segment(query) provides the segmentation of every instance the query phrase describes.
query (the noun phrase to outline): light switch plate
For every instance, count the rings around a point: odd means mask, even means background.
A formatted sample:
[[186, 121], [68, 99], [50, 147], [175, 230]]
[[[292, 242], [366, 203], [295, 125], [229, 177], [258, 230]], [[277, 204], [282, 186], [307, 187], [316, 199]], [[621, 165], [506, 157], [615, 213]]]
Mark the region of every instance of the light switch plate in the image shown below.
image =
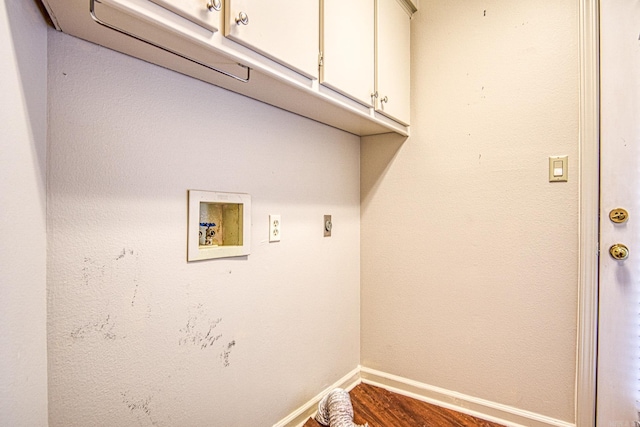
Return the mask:
[[568, 182], [568, 156], [550, 156], [549, 159], [549, 182]]

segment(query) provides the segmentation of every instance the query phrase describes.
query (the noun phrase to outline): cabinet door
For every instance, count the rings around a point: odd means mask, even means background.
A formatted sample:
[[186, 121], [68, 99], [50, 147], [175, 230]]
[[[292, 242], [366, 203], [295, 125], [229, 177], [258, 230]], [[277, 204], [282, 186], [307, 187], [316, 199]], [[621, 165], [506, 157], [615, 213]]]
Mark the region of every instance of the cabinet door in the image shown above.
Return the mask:
[[376, 15], [376, 87], [378, 94], [376, 101], [376, 110], [383, 114], [408, 125], [410, 118], [410, 16], [403, 6], [396, 0], [377, 0]]
[[375, 0], [322, 0], [322, 22], [321, 49], [323, 58], [320, 73], [320, 81], [323, 85], [350, 97], [368, 106], [372, 106], [372, 94], [374, 90], [374, 22]]
[[150, 0], [153, 2], [175, 13], [180, 16], [201, 26], [213, 32], [217, 32], [220, 28], [222, 13], [222, 0]]
[[[311, 78], [318, 78], [319, 27], [319, 0], [225, 0], [225, 36]], [[241, 16], [246, 18], [243, 23]]]

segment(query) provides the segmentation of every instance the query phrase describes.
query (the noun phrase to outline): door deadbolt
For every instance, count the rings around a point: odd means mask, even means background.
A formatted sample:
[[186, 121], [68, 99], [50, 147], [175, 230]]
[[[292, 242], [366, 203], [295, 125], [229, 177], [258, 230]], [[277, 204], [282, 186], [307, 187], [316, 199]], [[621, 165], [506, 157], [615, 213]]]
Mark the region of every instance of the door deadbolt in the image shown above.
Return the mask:
[[629, 250], [624, 244], [618, 243], [613, 245], [612, 245], [609, 250], [610, 254], [614, 259], [622, 261], [627, 259], [629, 255]]
[[629, 216], [628, 212], [625, 209], [621, 208], [617, 208], [612, 210], [611, 209], [609, 216], [610, 220], [615, 223], [624, 223], [628, 220]]

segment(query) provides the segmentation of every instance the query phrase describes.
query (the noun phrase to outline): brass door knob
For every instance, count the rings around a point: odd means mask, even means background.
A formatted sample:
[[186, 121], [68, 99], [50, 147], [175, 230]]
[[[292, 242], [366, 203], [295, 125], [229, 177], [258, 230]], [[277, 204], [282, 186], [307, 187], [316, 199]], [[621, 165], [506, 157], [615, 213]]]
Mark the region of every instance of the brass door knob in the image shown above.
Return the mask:
[[609, 252], [612, 257], [613, 258], [617, 260], [625, 260], [628, 258], [629, 254], [629, 249], [623, 244], [618, 243], [611, 246]]
[[628, 212], [625, 209], [621, 208], [617, 208], [610, 211], [609, 217], [612, 222], [619, 224], [626, 222], [628, 220], [629, 216]]

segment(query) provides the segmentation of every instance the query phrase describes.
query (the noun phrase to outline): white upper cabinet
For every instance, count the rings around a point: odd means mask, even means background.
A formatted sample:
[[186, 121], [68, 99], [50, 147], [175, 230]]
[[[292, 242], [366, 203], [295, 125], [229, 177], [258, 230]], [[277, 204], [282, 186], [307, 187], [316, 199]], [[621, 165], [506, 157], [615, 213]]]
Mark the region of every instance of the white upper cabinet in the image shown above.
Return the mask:
[[372, 95], [374, 91], [374, 16], [375, 0], [322, 0], [321, 50], [322, 56], [322, 65], [320, 69], [320, 83], [367, 106], [373, 106]]
[[[405, 136], [409, 135], [410, 14], [416, 11], [417, 0], [79, 0], [41, 0], [58, 30], [181, 73], [351, 133], [362, 136], [393, 132]], [[325, 59], [320, 67], [320, 47]]]
[[213, 32], [217, 32], [221, 28], [222, 10], [222, 6], [223, 0], [150, 0], [157, 4], [188, 20], [197, 24]]
[[319, 0], [225, 0], [225, 36], [271, 59], [314, 79], [318, 79], [319, 31]]
[[376, 111], [405, 124], [409, 124], [410, 116], [410, 16], [404, 7], [396, 0], [376, 0], [376, 89], [377, 93], [376, 102]]

